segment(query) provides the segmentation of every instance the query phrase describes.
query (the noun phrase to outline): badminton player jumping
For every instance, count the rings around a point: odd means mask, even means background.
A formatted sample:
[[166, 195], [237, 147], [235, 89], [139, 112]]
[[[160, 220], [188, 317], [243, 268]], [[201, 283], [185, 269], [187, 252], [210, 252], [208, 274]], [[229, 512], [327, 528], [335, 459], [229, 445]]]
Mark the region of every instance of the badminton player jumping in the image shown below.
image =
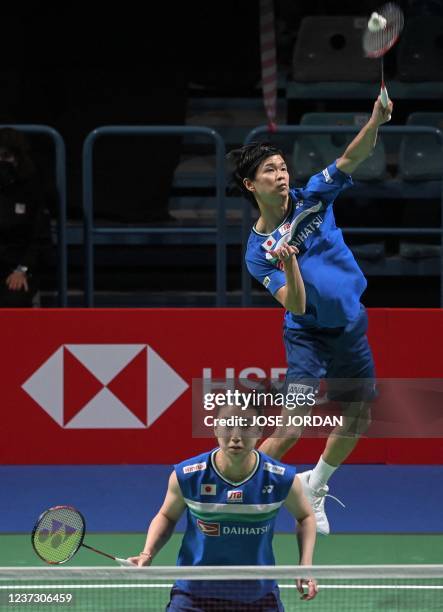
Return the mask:
[[[373, 152], [379, 126], [390, 120], [393, 106], [391, 101], [384, 107], [379, 96], [375, 103], [371, 117], [340, 157], [319, 173], [311, 177], [304, 188], [291, 188], [287, 166], [282, 152], [270, 144], [252, 143], [230, 153], [227, 157], [233, 166], [233, 181], [247, 199], [259, 209], [260, 217], [252, 229], [247, 246], [246, 261], [249, 272], [285, 307], [284, 339], [288, 365], [285, 389], [289, 392], [315, 389], [322, 378], [332, 379], [328, 388], [328, 398], [341, 402], [345, 424], [333, 430], [315, 468], [299, 475], [306, 495], [314, 508], [318, 533], [329, 534], [329, 525], [324, 507], [328, 479], [354, 449], [360, 435], [368, 426], [370, 414], [369, 406], [375, 395], [373, 359], [366, 335], [367, 314], [359, 299], [368, 284], [335, 222], [332, 204], [338, 195], [352, 184], [351, 174]], [[296, 443], [302, 432], [302, 428], [295, 428], [284, 436], [281, 432], [263, 442], [259, 449], [278, 460]]]

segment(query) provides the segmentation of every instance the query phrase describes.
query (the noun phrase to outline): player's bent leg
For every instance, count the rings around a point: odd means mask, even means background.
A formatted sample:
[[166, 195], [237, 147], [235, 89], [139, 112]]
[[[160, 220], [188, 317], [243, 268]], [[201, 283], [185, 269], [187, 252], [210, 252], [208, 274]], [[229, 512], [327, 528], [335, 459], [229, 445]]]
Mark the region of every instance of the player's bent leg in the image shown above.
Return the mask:
[[[291, 425], [289, 426], [284, 425], [275, 428], [272, 434], [260, 445], [259, 450], [264, 453], [273, 458], [279, 460], [299, 441], [304, 429], [304, 425]], [[298, 416], [305, 416], [311, 413], [311, 409], [291, 409], [283, 408], [281, 414], [284, 424], [288, 423], [289, 417]]]
[[371, 423], [371, 404], [366, 402], [350, 402], [343, 405], [343, 425], [335, 427], [328, 438], [322, 455], [323, 459], [328, 465], [336, 467], [340, 465], [350, 454], [356, 446], [361, 435], [367, 431]]
[[305, 494], [312, 506], [316, 519], [318, 533], [325, 535], [330, 534], [330, 528], [325, 509], [326, 497], [331, 497], [343, 505], [338, 499], [329, 494], [329, 488], [326, 482], [329, 476], [328, 470], [332, 473], [349, 455], [355, 447], [360, 437], [370, 426], [370, 404], [365, 402], [352, 402], [343, 405], [343, 425], [335, 428], [328, 437], [322, 456], [319, 462], [320, 468], [326, 471], [326, 476], [323, 480], [315, 474], [316, 478], [313, 477], [313, 469], [299, 474]]

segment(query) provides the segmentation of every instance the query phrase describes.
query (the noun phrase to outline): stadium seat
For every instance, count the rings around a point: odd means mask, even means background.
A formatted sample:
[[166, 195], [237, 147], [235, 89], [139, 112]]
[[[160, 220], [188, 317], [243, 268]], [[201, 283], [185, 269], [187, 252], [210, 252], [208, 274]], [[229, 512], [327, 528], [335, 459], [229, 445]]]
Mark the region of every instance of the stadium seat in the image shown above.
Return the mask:
[[417, 82], [430, 81], [443, 81], [443, 16], [424, 16], [408, 19], [399, 42], [398, 53], [398, 80], [403, 81]]
[[[343, 154], [347, 145], [355, 135], [351, 134], [330, 134], [302, 135], [297, 137], [293, 151], [293, 175], [296, 180], [305, 180], [314, 174], [320, 171]], [[319, 113], [308, 113], [302, 116], [300, 125], [307, 125], [354, 126], [359, 128], [367, 122], [369, 115], [364, 113], [337, 113], [329, 112]], [[382, 142], [379, 137], [374, 153], [352, 174], [356, 180], [368, 181], [382, 180], [385, 176], [386, 165], [385, 150]]]
[[362, 34], [367, 22], [364, 17], [346, 16], [307, 16], [301, 22], [293, 52], [293, 81], [311, 82], [324, 81], [358, 81], [371, 82], [380, 78], [380, 67], [379, 62], [366, 58], [362, 48]]
[[[411, 181], [430, 180], [440, 180], [443, 173], [443, 148], [437, 136], [421, 134], [404, 135], [401, 143], [399, 155], [399, 173], [402, 179]], [[407, 121], [407, 125], [424, 126], [433, 126], [443, 131], [443, 112], [417, 112], [409, 115]]]

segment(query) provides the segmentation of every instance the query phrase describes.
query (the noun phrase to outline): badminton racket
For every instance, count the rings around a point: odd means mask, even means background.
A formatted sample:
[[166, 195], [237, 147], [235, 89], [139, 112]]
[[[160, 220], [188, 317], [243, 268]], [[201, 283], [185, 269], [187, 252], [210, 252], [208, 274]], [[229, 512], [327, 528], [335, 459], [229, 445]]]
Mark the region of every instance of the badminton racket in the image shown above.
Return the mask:
[[396, 43], [401, 33], [404, 23], [404, 18], [402, 10], [395, 3], [387, 3], [380, 8], [377, 12], [372, 14], [368, 22], [368, 25], [363, 35], [363, 48], [367, 57], [372, 58], [380, 58], [381, 62], [381, 87], [380, 94], [382, 105], [386, 108], [389, 99], [384, 77], [384, 56]]
[[73, 507], [64, 505], [53, 507], [43, 512], [39, 517], [32, 531], [32, 544], [35, 552], [41, 559], [50, 564], [64, 564], [76, 554], [80, 547], [84, 547], [92, 551], [115, 561], [123, 566], [135, 566], [131, 562], [104, 552], [86, 544], [83, 541], [86, 529], [85, 519], [81, 513]]

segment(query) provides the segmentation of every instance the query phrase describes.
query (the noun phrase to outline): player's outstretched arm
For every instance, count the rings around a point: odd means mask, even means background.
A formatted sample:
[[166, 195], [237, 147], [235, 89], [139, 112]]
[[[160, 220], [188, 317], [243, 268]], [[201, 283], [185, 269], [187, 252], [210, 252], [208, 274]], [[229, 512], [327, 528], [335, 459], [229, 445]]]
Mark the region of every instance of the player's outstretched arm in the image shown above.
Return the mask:
[[[285, 502], [285, 506], [298, 522], [297, 536], [299, 551], [299, 564], [309, 566], [313, 565], [313, 559], [316, 537], [316, 520], [312, 509], [303, 492], [301, 483], [297, 475], [294, 479], [287, 498]], [[315, 580], [306, 576], [305, 578], [297, 580], [297, 587], [303, 598], [307, 600], [312, 599], [316, 596], [318, 590], [317, 585]], [[303, 585], [307, 586], [307, 594], [304, 590]]]
[[393, 108], [393, 104], [390, 99], [386, 108], [382, 105], [380, 97], [378, 97], [374, 105], [373, 111], [368, 123], [364, 126], [353, 140], [348, 146], [342, 156], [338, 158], [336, 164], [338, 169], [347, 174], [352, 174], [358, 166], [370, 156], [375, 146], [377, 138], [378, 127], [390, 120]]
[[143, 551], [136, 556], [129, 558], [129, 561], [139, 566], [145, 566], [150, 565], [155, 556], [167, 542], [173, 533], [176, 524], [186, 507], [175, 472], [173, 472], [169, 478], [168, 489], [163, 503], [159, 511], [150, 523]]

